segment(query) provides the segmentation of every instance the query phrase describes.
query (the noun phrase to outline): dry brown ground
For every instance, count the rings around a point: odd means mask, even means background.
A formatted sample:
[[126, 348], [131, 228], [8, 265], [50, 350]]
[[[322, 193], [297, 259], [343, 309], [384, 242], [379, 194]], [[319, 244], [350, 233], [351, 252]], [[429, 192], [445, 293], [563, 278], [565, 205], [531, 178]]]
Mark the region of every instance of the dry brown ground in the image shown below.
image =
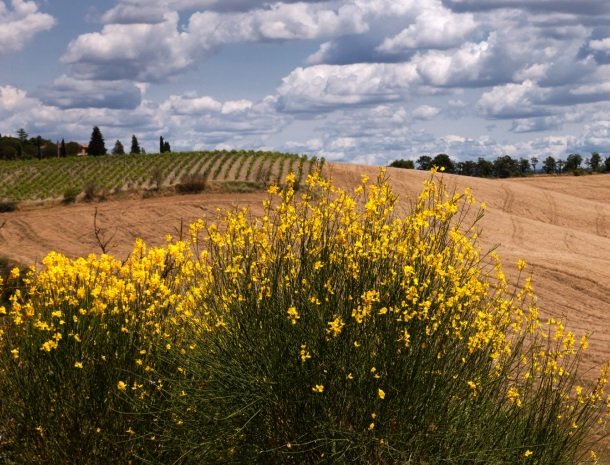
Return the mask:
[[[485, 201], [488, 208], [483, 223], [482, 243], [485, 248], [500, 243], [498, 251], [509, 274], [518, 258], [525, 258], [531, 267], [540, 307], [546, 314], [566, 317], [568, 326], [578, 331], [592, 333], [591, 348], [585, 362], [586, 367], [597, 365], [610, 358], [610, 175], [574, 177], [539, 177], [522, 179], [492, 180], [445, 175], [446, 180], [460, 188], [471, 187], [477, 199]], [[0, 254], [23, 263], [38, 263], [50, 249], [74, 256], [100, 252], [93, 234], [93, 216], [95, 208], [99, 210], [98, 225], [103, 228], [103, 237], [115, 236], [109, 245], [110, 252], [120, 257], [125, 257], [137, 236], [152, 244], [160, 244], [167, 233], [177, 236], [181, 222], [185, 225], [202, 216], [214, 218], [217, 208], [223, 209], [247, 206], [255, 213], [260, 213], [263, 194], [222, 194], [204, 193], [196, 195], [112, 201], [96, 204], [82, 204], [0, 214], [0, 224], [6, 219], [6, 226], [0, 230]], [[390, 179], [404, 206], [417, 194], [427, 173], [412, 170], [388, 169]], [[344, 164], [334, 164], [328, 167], [337, 185], [348, 187], [358, 183], [363, 172], [375, 177], [378, 168]]]

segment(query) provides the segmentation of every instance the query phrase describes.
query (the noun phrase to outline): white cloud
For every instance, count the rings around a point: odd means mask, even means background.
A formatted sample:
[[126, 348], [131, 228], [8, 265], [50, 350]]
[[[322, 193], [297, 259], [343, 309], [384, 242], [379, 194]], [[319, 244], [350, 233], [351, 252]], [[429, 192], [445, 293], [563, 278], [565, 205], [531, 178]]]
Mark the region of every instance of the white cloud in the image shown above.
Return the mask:
[[189, 19], [188, 32], [192, 41], [204, 47], [217, 47], [224, 44], [242, 42], [256, 42], [272, 40], [314, 39], [329, 36], [336, 36], [345, 34], [364, 33], [367, 29], [367, 25], [364, 20], [362, 13], [359, 9], [347, 3], [336, 9], [328, 8], [327, 4], [320, 4], [296, 3], [292, 4], [276, 3], [265, 9], [252, 10], [246, 13], [220, 13], [208, 11], [194, 13]]
[[447, 49], [455, 46], [467, 40], [471, 34], [478, 26], [472, 15], [468, 14], [457, 15], [439, 5], [425, 10], [417, 16], [415, 22], [393, 37], [386, 38], [378, 48], [381, 52], [392, 53], [398, 53], [407, 49], [430, 48]]
[[398, 100], [407, 93], [419, 80], [415, 66], [408, 63], [400, 64], [378, 63], [361, 63], [342, 66], [334, 65], [319, 65], [303, 68], [297, 68], [284, 78], [277, 91], [280, 99], [280, 108], [285, 111], [331, 110], [341, 106], [358, 105]]
[[27, 96], [27, 92], [9, 85], [0, 86], [0, 115], [3, 114], [19, 113], [25, 111], [30, 110], [37, 105], [36, 99]]
[[589, 43], [589, 49], [597, 51], [610, 52], [610, 38], [603, 38], [605, 39], [597, 40], [591, 40]]
[[414, 58], [419, 73], [426, 83], [435, 86], [458, 86], [483, 80], [488, 72], [486, 68], [490, 63], [495, 45], [495, 37], [493, 34], [488, 40], [477, 43], [468, 42], [464, 44], [457, 50], [443, 51], [431, 50]]
[[39, 33], [52, 29], [56, 22], [51, 15], [38, 11], [38, 6], [34, 1], [22, 0], [11, 0], [10, 8], [6, 1], [0, 0], [0, 56], [20, 51]]
[[421, 105], [413, 110], [412, 115], [415, 119], [424, 120], [430, 120], [436, 117], [442, 111], [438, 108], [433, 106], [427, 105]]
[[486, 116], [497, 118], [515, 118], [531, 116], [539, 116], [549, 112], [539, 106], [549, 92], [539, 87], [533, 81], [527, 80], [520, 84], [508, 84], [501, 86], [495, 86], [489, 91], [483, 93], [477, 104], [477, 108]]
[[[62, 58], [62, 62], [71, 65], [72, 74], [81, 79], [112, 80], [130, 79], [146, 82], [160, 82], [194, 67], [202, 58], [213, 53], [225, 44], [310, 39], [346, 34], [363, 33], [368, 28], [359, 9], [349, 3], [333, 8], [326, 3], [277, 3], [245, 12], [233, 12], [199, 11], [192, 14], [185, 27], [179, 26], [179, 14], [175, 11], [167, 11], [167, 7], [159, 4], [145, 5], [135, 1], [118, 5], [106, 13], [103, 18], [106, 23], [100, 32], [84, 34], [70, 43], [66, 52]], [[206, 2], [190, 2], [194, 4], [201, 4]]]
[[185, 42], [185, 36], [177, 31], [178, 13], [165, 13], [163, 22], [155, 24], [113, 24], [105, 25], [101, 32], [81, 35], [69, 44], [66, 52], [60, 61], [71, 66], [72, 74], [80, 79], [103, 80], [115, 80], [128, 79], [138, 81], [162, 81], [169, 76], [179, 73], [193, 66], [193, 61]]

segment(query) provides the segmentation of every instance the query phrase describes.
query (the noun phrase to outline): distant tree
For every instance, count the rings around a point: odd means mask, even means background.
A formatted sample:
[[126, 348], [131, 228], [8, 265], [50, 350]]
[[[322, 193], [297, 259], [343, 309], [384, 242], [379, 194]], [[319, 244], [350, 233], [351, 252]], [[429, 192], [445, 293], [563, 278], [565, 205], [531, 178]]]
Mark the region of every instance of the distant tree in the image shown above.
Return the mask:
[[438, 168], [444, 168], [446, 172], [451, 173], [455, 173], [455, 165], [454, 163], [447, 154], [441, 153], [442, 154], [437, 154], [431, 162], [432, 166], [436, 166]]
[[67, 151], [65, 142], [63, 138], [62, 138], [59, 150], [59, 156], [62, 157], [66, 157], [67, 155]]
[[600, 169], [601, 161], [601, 157], [599, 153], [597, 152], [593, 152], [590, 157], [587, 161], [587, 165], [589, 166], [592, 171], [597, 171]]
[[41, 156], [44, 158], [53, 158], [57, 157], [59, 148], [57, 144], [48, 140], [44, 140], [43, 138], [41, 148]]
[[519, 160], [519, 170], [521, 175], [524, 176], [526, 175], [531, 171], [530, 162], [528, 159], [521, 157]]
[[141, 151], [137, 137], [134, 135], [132, 135], [131, 146], [130, 153], [133, 154], [139, 154]]
[[23, 128], [19, 128], [21, 129], [17, 130], [17, 136], [20, 142], [23, 143], [27, 141], [28, 137], [28, 133]]
[[394, 167], [406, 169], [415, 169], [415, 165], [413, 161], [411, 160], [406, 160], [401, 159], [393, 161], [389, 166]]
[[607, 156], [604, 163], [604, 168], [605, 172], [610, 172], [610, 156]]
[[563, 173], [566, 162], [565, 161], [560, 159], [561, 160], [558, 160], [556, 164], [557, 168], [557, 173], [559, 174]]
[[106, 149], [104, 140], [101, 132], [99, 128], [95, 126], [92, 132], [88, 150], [89, 155], [95, 156], [104, 155], [107, 153], [107, 149]]
[[565, 163], [565, 171], [574, 171], [580, 168], [580, 166], [582, 162], [582, 156], [579, 154], [569, 154]]
[[163, 136], [160, 136], [159, 151], [159, 153], [164, 153], [164, 148], [165, 148]]
[[493, 167], [495, 176], [499, 178], [506, 178], [514, 176], [518, 176], [520, 173], [520, 169], [519, 162], [508, 155], [503, 156], [499, 157], [493, 162]]
[[539, 160], [537, 157], [532, 157], [530, 160], [534, 174], [536, 173], [536, 165], [538, 164]]
[[69, 141], [71, 142], [66, 143], [66, 152], [67, 156], [76, 156], [80, 152], [81, 146], [79, 143], [73, 141]]
[[42, 140], [41, 136], [37, 136], [35, 140], [35, 144], [37, 149], [37, 155], [38, 159], [42, 159]]
[[494, 166], [492, 162], [480, 156], [476, 164], [477, 176], [484, 177], [489, 177], [493, 175], [494, 171]]
[[170, 143], [167, 141], [165, 141], [163, 145], [163, 151], [162, 153], [168, 152], [172, 152], [171, 151]]
[[556, 161], [552, 156], [548, 156], [543, 162], [543, 164], [542, 168], [545, 173], [550, 174], [555, 173], [557, 166]]
[[419, 170], [430, 170], [432, 166], [432, 159], [430, 156], [426, 155], [422, 155], [417, 159], [415, 163], [416, 163]]
[[477, 163], [471, 160], [467, 160], [465, 161], [456, 163], [456, 172], [461, 175], [468, 176], [477, 176]]
[[146, 151], [144, 147], [143, 146], [140, 150], [141, 155], [142, 154], [146, 154]]
[[112, 150], [112, 154], [117, 155], [124, 155], [125, 153], [123, 145], [120, 140], [116, 140], [115, 144]]

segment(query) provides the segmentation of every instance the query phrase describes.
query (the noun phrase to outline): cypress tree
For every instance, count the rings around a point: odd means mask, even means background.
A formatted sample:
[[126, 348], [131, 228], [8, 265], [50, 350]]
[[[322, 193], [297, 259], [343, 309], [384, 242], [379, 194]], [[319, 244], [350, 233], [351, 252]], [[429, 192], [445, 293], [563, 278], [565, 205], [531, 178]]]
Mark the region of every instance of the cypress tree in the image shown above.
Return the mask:
[[165, 141], [163, 147], [163, 152], [171, 152], [171, 148], [169, 142], [167, 141]]
[[96, 156], [103, 155], [107, 153], [107, 149], [106, 149], [103, 137], [99, 128], [95, 126], [92, 132], [88, 150], [89, 155]]
[[159, 153], [163, 153], [165, 148], [163, 136], [160, 136], [160, 140]]
[[117, 140], [112, 151], [112, 154], [117, 155], [123, 155], [125, 154], [123, 144], [119, 141], [121, 140]]
[[132, 135], [131, 149], [130, 152], [132, 154], [137, 154], [141, 153], [141, 149], [140, 148], [139, 143], [136, 136], [134, 135]]
[[63, 138], [62, 139], [60, 146], [60, 155], [61, 157], [65, 157], [67, 156], [67, 152], [65, 142]]

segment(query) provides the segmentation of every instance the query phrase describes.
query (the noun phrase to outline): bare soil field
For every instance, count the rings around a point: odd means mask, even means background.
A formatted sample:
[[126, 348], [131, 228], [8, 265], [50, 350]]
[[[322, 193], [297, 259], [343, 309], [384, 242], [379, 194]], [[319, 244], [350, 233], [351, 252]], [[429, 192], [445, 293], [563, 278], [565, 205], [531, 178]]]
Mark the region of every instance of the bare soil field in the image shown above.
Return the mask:
[[[483, 249], [497, 245], [508, 277], [516, 277], [515, 264], [519, 258], [525, 258], [534, 277], [534, 285], [542, 314], [565, 318], [567, 327], [580, 333], [592, 333], [591, 345], [583, 367], [588, 369], [610, 359], [610, 175], [545, 177], [496, 180], [444, 175], [446, 182], [460, 189], [470, 187], [478, 200], [486, 202], [487, 212], [482, 222], [481, 238]], [[108, 244], [108, 252], [123, 259], [128, 253], [136, 237], [141, 237], [151, 245], [163, 243], [166, 233], [178, 238], [182, 223], [185, 233], [189, 223], [201, 217], [213, 221], [219, 210], [247, 207], [256, 215], [262, 212], [261, 202], [266, 193], [205, 193], [200, 194], [142, 199], [113, 200], [101, 203], [79, 204], [0, 214], [0, 224], [6, 220], [6, 225], [0, 231], [0, 255], [24, 264], [39, 263], [49, 250], [55, 250], [73, 257], [101, 251], [94, 235], [93, 219], [98, 208], [97, 227], [101, 228], [100, 236], [106, 240], [112, 237]], [[410, 203], [420, 190], [427, 173], [413, 170], [389, 169], [388, 174], [393, 187], [400, 197], [400, 209], [408, 210]], [[359, 182], [362, 173], [375, 177], [379, 168], [346, 164], [328, 164], [326, 170], [340, 187], [351, 188]], [[597, 375], [591, 370], [590, 379]]]

